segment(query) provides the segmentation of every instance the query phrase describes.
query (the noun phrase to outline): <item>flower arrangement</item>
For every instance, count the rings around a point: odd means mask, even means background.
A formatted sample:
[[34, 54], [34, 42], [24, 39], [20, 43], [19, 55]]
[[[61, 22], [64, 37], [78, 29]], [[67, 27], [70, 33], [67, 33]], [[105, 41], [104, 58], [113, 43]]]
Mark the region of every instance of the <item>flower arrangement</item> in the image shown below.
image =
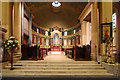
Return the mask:
[[19, 44], [16, 38], [15, 37], [11, 37], [7, 40], [3, 41], [3, 46], [6, 52], [13, 52], [14, 53], [16, 49], [17, 51], [19, 48]]
[[105, 42], [106, 42], [107, 52], [108, 56], [107, 59], [107, 61], [105, 62], [113, 64], [114, 62], [114, 60], [110, 57], [112, 57], [111, 53], [112, 55], [112, 51], [113, 41], [113, 37], [108, 37]]
[[12, 36], [13, 37], [11, 37], [7, 40], [3, 41], [3, 46], [5, 50], [7, 53], [11, 53], [11, 57], [10, 55], [11, 59], [11, 66], [10, 70], [11, 70], [15, 69], [13, 67], [13, 55], [15, 52], [15, 51], [19, 49], [19, 44], [16, 38]]

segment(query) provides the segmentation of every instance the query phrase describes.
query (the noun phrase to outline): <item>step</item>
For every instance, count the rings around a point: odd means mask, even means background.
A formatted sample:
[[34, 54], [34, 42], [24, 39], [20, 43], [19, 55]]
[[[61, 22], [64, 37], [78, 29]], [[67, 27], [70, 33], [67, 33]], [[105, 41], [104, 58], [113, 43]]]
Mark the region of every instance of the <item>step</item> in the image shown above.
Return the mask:
[[[75, 66], [73, 67], [69, 66], [63, 67], [65, 66], [62, 67], [58, 66], [57, 68], [56, 66], [52, 67], [51, 66], [47, 67], [35, 66], [29, 66], [31, 67], [27, 66], [14, 66], [15, 69], [104, 69], [104, 67], [100, 66], [83, 66], [85, 67], [79, 66]], [[10, 69], [11, 66], [6, 66], [5, 69]]]
[[44, 62], [18, 62], [15, 64], [99, 64], [97, 62], [95, 63], [86, 63], [74, 62], [65, 62], [67, 63], [63, 62], [46, 62], [48, 63]]
[[16, 73], [12, 72], [14, 73], [2, 73], [2, 76], [13, 76], [14, 74], [14, 77], [17, 76], [21, 77], [19, 76], [25, 77], [23, 76], [30, 77], [112, 77], [115, 75], [108, 73], [49, 73], [51, 74], [47, 73], [46, 74], [44, 73], [45, 74], [41, 73], [26, 73], [22, 72], [20, 73]]
[[16, 63], [98, 63], [94, 61], [72, 61], [60, 62], [50, 62], [42, 60], [35, 61], [31, 60], [20, 60]]
[[43, 73], [43, 74], [47, 73], [51, 74], [52, 73], [103, 73], [103, 74], [108, 72], [105, 70], [34, 70], [30, 69], [26, 69], [24, 70], [11, 70], [13, 71], [9, 70], [2, 70], [2, 72], [8, 72], [6, 73], [10, 72], [11, 74], [14, 73], [22, 73], [20, 72], [29, 73]]
[[[32, 64], [22, 64], [18, 63], [20, 64], [16, 63], [15, 65], [19, 65], [28, 66], [101, 66], [101, 64], [38, 64], [34, 63]], [[10, 65], [10, 64], [9, 63], [9, 65]]]

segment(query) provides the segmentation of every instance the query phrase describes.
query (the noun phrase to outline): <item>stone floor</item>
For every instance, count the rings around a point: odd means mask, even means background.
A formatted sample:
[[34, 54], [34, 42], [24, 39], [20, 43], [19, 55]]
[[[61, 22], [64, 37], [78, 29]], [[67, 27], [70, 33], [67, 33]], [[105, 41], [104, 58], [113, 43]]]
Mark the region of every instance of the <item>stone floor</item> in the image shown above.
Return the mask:
[[[75, 61], [66, 57], [66, 56], [61, 54], [55, 55], [57, 54], [52, 54], [47, 56], [43, 59], [45, 60], [32, 61], [28, 60], [22, 60], [18, 61], [15, 65], [14, 63], [14, 68], [16, 69], [12, 70], [8, 70], [10, 69], [10, 63], [9, 65], [4, 68], [6, 69], [2, 69], [2, 74], [3, 78], [14, 77], [18, 78], [19, 76], [19, 78], [24, 77], [29, 78], [28, 80], [32, 77], [38, 78], [39, 76], [39, 79], [45, 77], [45, 78], [48, 77], [53, 77], [51, 78], [60, 77], [58, 78], [62, 77], [73, 78], [71, 77], [78, 78], [76, 77], [83, 78], [87, 78], [85, 77], [93, 78], [97, 78], [102, 77], [107, 78], [109, 77], [114, 78], [114, 76], [113, 74], [106, 72], [108, 71], [104, 69], [101, 65], [102, 64], [97, 64], [97, 62], [91, 61]], [[112, 79], [114, 80], [116, 79]]]
[[46, 62], [73, 62], [74, 60], [68, 58], [63, 54], [52, 54], [50, 55], [45, 57], [44, 60]]

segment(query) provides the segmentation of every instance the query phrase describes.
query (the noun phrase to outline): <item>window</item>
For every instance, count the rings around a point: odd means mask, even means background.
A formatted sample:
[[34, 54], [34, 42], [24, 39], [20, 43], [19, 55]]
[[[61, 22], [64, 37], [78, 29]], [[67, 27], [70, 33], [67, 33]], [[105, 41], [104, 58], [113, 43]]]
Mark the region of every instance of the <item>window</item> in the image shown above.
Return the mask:
[[64, 34], [64, 36], [67, 36], [67, 31], [65, 31]]
[[61, 5], [61, 3], [57, 1], [54, 1], [52, 4], [52, 6], [56, 7], [60, 7]]
[[37, 33], [39, 33], [39, 28], [37, 28]]
[[48, 31], [45, 31], [45, 35], [48, 36]]
[[113, 24], [111, 25], [113, 25], [113, 29], [116, 29], [116, 14], [115, 12], [112, 16], [112, 20]]
[[69, 45], [71, 45], [71, 38], [69, 38]]
[[24, 28], [24, 31], [23, 32], [28, 35], [28, 31], [29, 23], [26, 17], [24, 17], [24, 26], [23, 24]]
[[67, 44], [67, 40], [65, 38], [64, 40], [64, 46], [68, 45]]
[[42, 38], [42, 45], [44, 45], [44, 38]]
[[36, 44], [36, 36], [34, 36], [34, 44]]
[[46, 44], [48, 47], [49, 43], [49, 39], [46, 39]]
[[73, 33], [74, 35], [76, 30], [74, 29], [73, 29]]
[[72, 38], [72, 45], [75, 45], [75, 38]]
[[40, 45], [40, 38], [38, 36], [38, 45]]

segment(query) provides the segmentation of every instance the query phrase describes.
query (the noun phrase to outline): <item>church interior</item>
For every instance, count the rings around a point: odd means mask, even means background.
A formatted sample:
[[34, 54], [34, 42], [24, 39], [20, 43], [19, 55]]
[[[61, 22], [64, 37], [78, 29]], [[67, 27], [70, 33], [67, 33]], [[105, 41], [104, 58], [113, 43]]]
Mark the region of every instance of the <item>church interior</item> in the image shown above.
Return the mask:
[[7, 1], [9, 2], [0, 1], [0, 34], [1, 38], [0, 43], [0, 50], [1, 78], [6, 80], [13, 79], [17, 78], [21, 80], [21, 79], [26, 77], [30, 80], [32, 77], [42, 79], [44, 77], [48, 77], [52, 78], [59, 77], [67, 77], [67, 80], [78, 77], [76, 80], [82, 78], [109, 78], [109, 80], [115, 80], [119, 77], [120, 71], [119, 69], [120, 65], [120, 26], [120, 2], [114, 2], [110, 0], [107, 2], [96, 2], [98, 1], [90, 2], [73, 2], [55, 1], [53, 0], [49, 2], [13, 2]]

